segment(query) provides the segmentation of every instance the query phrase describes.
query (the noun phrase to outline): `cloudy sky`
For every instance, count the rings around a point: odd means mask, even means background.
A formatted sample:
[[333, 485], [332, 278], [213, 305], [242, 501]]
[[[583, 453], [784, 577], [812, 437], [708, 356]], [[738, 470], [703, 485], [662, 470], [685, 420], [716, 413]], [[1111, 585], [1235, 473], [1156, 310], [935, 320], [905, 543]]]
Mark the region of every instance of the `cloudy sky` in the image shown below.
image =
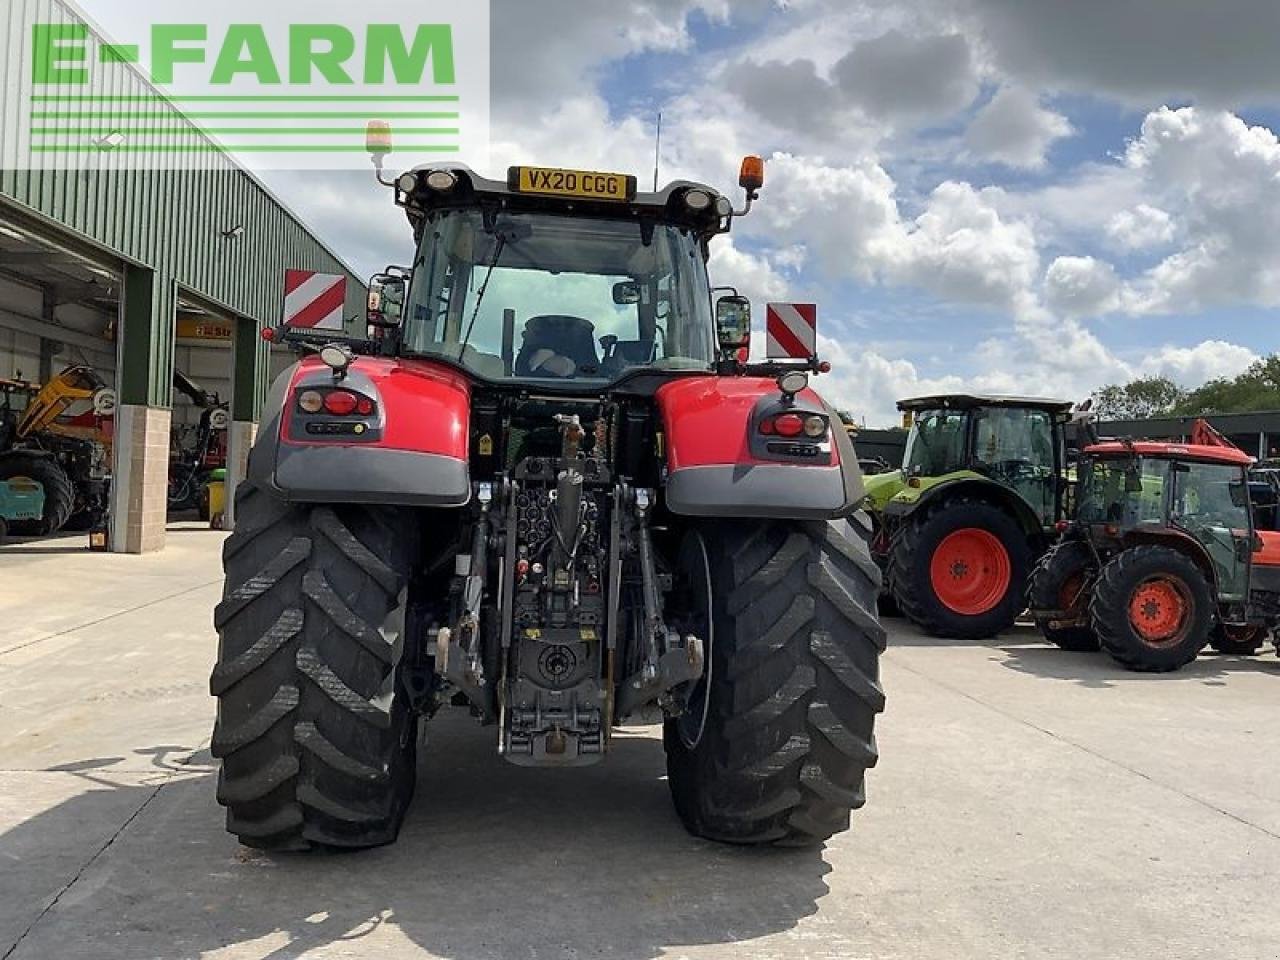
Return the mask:
[[[714, 251], [714, 280], [739, 286], [761, 308], [768, 299], [817, 300], [825, 354], [837, 365], [824, 391], [873, 425], [893, 422], [893, 400], [923, 391], [963, 387], [1080, 397], [1102, 383], [1159, 372], [1188, 385], [1239, 371], [1258, 355], [1276, 350], [1280, 300], [1280, 23], [1276, 0], [892, 0], [855, 3], [842, 0], [493, 0], [493, 172], [517, 162], [623, 170], [650, 176], [655, 113], [664, 112], [663, 174], [731, 187], [741, 155], [757, 151], [770, 159], [763, 203]], [[407, 226], [367, 174], [268, 176], [271, 186], [361, 272], [409, 259]]]

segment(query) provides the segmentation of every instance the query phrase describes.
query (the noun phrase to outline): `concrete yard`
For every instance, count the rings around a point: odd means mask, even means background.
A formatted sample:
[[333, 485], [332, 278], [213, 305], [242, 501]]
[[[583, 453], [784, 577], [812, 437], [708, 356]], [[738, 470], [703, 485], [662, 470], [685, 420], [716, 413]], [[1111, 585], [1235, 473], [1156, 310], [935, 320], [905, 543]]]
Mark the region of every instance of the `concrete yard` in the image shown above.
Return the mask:
[[220, 592], [219, 534], [185, 528], [170, 533], [166, 552], [148, 557], [85, 554], [80, 538], [0, 548], [0, 958], [6, 960], [377, 958], [878, 958], [1276, 958], [1280, 953], [1280, 665], [1273, 651], [1254, 659], [1206, 655], [1181, 674], [1159, 677], [1125, 674], [1100, 655], [1066, 654], [1043, 646], [1025, 629], [985, 645], [929, 640], [894, 621], [883, 673], [890, 706], [878, 734], [883, 761], [870, 779], [870, 801], [849, 833], [811, 851], [742, 850], [696, 841], [681, 829], [668, 802], [659, 737], [651, 729], [620, 736], [610, 763], [578, 772], [523, 771], [495, 756], [493, 732], [454, 715], [432, 725], [413, 809], [397, 846], [355, 855], [270, 857], [240, 848], [223, 830], [207, 745], [214, 712], [205, 682], [216, 649], [210, 611]]

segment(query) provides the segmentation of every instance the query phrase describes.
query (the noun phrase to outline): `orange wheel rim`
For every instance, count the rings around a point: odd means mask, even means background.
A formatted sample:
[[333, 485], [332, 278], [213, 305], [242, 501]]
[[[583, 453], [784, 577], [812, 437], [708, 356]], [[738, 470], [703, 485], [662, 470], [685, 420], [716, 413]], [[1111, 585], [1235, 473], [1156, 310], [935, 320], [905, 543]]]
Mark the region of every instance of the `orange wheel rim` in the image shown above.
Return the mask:
[[995, 535], [979, 528], [965, 528], [954, 532], [945, 537], [934, 552], [930, 566], [931, 585], [940, 602], [953, 612], [966, 616], [982, 615], [996, 608], [1007, 594], [1012, 581], [1012, 565], [1007, 549]]
[[1262, 643], [1266, 638], [1266, 628], [1261, 626], [1224, 625], [1223, 631], [1228, 640], [1241, 644]]
[[1189, 613], [1191, 605], [1187, 589], [1181, 581], [1171, 577], [1154, 577], [1143, 582], [1134, 591], [1129, 604], [1130, 623], [1137, 634], [1147, 644], [1153, 646], [1167, 646], [1178, 642], [1184, 637], [1189, 627]]
[[1084, 582], [1084, 573], [1076, 573], [1067, 578], [1060, 588], [1058, 600], [1059, 609], [1065, 611], [1075, 611], [1082, 597]]

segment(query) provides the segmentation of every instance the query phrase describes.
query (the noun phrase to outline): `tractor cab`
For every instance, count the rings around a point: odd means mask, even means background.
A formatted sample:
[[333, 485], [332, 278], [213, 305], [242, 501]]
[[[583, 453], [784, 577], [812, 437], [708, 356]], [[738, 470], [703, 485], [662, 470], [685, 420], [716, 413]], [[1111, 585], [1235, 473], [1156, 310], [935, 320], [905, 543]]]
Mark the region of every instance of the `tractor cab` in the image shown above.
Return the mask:
[[1101, 551], [1114, 550], [1131, 541], [1155, 537], [1177, 539], [1198, 557], [1213, 579], [1220, 603], [1241, 604], [1247, 599], [1250, 567], [1256, 535], [1249, 498], [1248, 471], [1253, 459], [1238, 450], [1221, 447], [1144, 442], [1128, 444], [1116, 442], [1088, 446], [1081, 467], [1077, 521]]
[[[506, 180], [488, 180], [466, 167], [418, 167], [395, 180], [396, 197], [414, 228], [417, 246], [413, 267], [376, 278], [372, 325], [391, 329], [397, 354], [444, 362], [482, 383], [593, 395], [635, 375], [714, 371], [724, 350], [741, 348], [749, 334], [749, 304], [739, 296], [725, 297], [713, 309], [706, 266], [711, 238], [727, 231], [737, 212], [729, 198], [702, 184], [680, 181], [656, 193], [639, 192], [635, 177], [513, 166]], [[749, 169], [742, 178], [750, 196], [758, 188]], [[394, 304], [394, 317], [388, 317], [384, 304]]]
[[975, 475], [1008, 488], [1022, 499], [1046, 527], [1056, 522], [1064, 486], [1058, 482], [1065, 469], [1064, 428], [1073, 405], [1067, 401], [997, 396], [949, 395], [916, 398], [899, 402], [898, 408], [912, 417], [912, 426], [907, 442], [902, 472], [909, 488], [914, 478], [921, 486], [959, 474]]

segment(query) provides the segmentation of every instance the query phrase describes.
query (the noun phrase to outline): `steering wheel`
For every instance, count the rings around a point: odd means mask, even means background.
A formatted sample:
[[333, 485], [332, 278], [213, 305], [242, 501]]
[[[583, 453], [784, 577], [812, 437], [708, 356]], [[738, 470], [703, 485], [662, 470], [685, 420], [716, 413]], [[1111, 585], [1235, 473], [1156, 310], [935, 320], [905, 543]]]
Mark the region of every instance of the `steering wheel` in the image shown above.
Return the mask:
[[1014, 459], [995, 462], [989, 465], [989, 469], [992, 474], [1011, 482], [1022, 480], [1033, 480], [1043, 478], [1040, 469], [1029, 460]]

